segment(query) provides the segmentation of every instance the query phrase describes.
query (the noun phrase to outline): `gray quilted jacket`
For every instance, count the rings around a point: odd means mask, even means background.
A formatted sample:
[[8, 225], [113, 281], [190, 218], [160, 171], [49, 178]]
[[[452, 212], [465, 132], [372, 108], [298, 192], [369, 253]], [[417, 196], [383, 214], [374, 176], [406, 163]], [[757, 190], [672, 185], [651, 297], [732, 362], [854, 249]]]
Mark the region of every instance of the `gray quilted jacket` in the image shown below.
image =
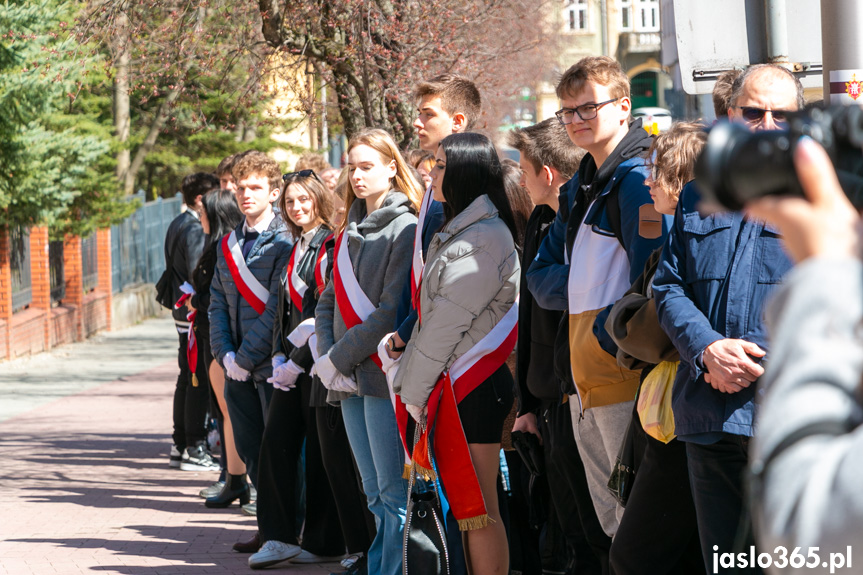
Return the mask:
[[[236, 363], [242, 368], [252, 372], [253, 379], [259, 382], [267, 379], [272, 373], [271, 359], [272, 342], [281, 271], [286, 267], [293, 243], [282, 219], [277, 215], [266, 230], [259, 235], [246, 259], [247, 265], [255, 277], [270, 293], [264, 313], [259, 315], [241, 296], [231, 275], [220, 245], [211, 288], [211, 301], [208, 314], [210, 322], [210, 336], [213, 355], [221, 365], [225, 354], [232, 351], [236, 352]], [[236, 230], [241, 248], [243, 243], [242, 223]], [[238, 323], [237, 314], [239, 314], [239, 327], [242, 337], [237, 333]]]
[[415, 326], [395, 379], [394, 388], [405, 404], [425, 406], [439, 376], [459, 357], [490, 332], [494, 325], [509, 311], [519, 293], [520, 267], [512, 236], [487, 195], [482, 195], [443, 227], [430, 244], [419, 301], [421, 319]]
[[[376, 308], [362, 324], [348, 330], [336, 303], [333, 282], [329, 282], [319, 300], [315, 315], [318, 353], [322, 355], [328, 353], [335, 367], [344, 375], [355, 375], [358, 386], [358, 395], [389, 398], [386, 376], [369, 357], [374, 354], [381, 339], [392, 331], [404, 282], [409, 276], [417, 218], [407, 196], [395, 190], [389, 192], [382, 206], [366, 217], [365, 201], [356, 201], [352, 204], [344, 233], [348, 234], [348, 251], [359, 285]], [[338, 402], [349, 395], [330, 391], [327, 398], [330, 403]]]

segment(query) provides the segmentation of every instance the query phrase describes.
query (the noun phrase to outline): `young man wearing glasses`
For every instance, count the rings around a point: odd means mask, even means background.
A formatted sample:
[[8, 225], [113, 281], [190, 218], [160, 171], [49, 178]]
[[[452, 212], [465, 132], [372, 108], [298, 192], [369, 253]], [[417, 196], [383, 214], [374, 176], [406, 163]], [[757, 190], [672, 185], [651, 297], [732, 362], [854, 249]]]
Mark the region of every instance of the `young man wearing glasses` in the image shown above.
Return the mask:
[[556, 88], [562, 107], [556, 114], [572, 142], [587, 151], [575, 176], [561, 189], [558, 213], [527, 274], [528, 286], [540, 307], [568, 311], [568, 330], [561, 329], [556, 346], [560, 354], [570, 353], [568, 365], [574, 385], [568, 388], [575, 437], [585, 469], [591, 497], [603, 530], [611, 537], [616, 533], [622, 510], [606, 486], [631, 416], [640, 372], [623, 369], [616, 364], [616, 346], [604, 328], [609, 310], [642, 271], [648, 255], [662, 245], [671, 221], [657, 213], [644, 181], [647, 176], [646, 155], [651, 141], [639, 120], [631, 121], [630, 81], [615, 60], [607, 57], [586, 57], [565, 72]]
[[[761, 364], [767, 353], [767, 334], [763, 318], [766, 302], [792, 264], [782, 249], [778, 230], [762, 221], [745, 218], [742, 213], [719, 213], [703, 217], [696, 209], [700, 199], [695, 181], [683, 188], [672, 230], [654, 278], [654, 293], [659, 320], [681, 354], [681, 361], [674, 385], [672, 402], [678, 439], [686, 443], [689, 473], [705, 564], [710, 573], [714, 554], [732, 552], [743, 506], [743, 481], [755, 410], [755, 383], [764, 371]], [[753, 131], [783, 129], [787, 113], [803, 107], [803, 90], [798, 80], [784, 68], [765, 64], [750, 67], [733, 82], [728, 117]]]

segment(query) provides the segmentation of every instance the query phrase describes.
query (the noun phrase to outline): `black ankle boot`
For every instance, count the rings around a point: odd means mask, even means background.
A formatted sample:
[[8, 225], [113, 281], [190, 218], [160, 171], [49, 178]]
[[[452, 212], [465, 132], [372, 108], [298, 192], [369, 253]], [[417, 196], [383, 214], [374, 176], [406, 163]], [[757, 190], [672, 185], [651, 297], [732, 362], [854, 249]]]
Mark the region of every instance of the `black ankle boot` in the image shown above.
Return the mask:
[[209, 508], [225, 508], [231, 505], [235, 500], [239, 499], [240, 505], [244, 505], [250, 502], [250, 488], [245, 474], [241, 475], [228, 475], [228, 479], [220, 493], [217, 495], [206, 499], [205, 506]]

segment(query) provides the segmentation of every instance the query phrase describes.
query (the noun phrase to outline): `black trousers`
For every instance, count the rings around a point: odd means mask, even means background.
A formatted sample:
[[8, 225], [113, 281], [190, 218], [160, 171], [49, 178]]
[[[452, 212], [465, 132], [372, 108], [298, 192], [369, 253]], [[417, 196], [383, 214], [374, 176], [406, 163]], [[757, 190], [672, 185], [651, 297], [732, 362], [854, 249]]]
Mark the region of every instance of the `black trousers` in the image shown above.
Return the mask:
[[257, 519], [262, 541], [274, 540], [297, 545], [297, 505], [298, 501], [297, 469], [305, 439], [305, 472], [306, 495], [302, 547], [312, 553], [324, 556], [343, 555], [345, 548], [335, 503], [323, 464], [318, 436], [315, 410], [309, 406], [312, 381], [307, 375], [300, 375], [295, 389], [288, 391], [274, 389], [270, 404], [260, 452], [257, 494]]
[[[196, 385], [189, 368], [187, 356], [188, 335], [184, 333], [178, 333], [179, 339], [178, 360], [179, 372], [175, 389], [173, 401], [173, 442], [181, 452], [185, 448], [206, 440], [206, 418], [209, 406], [209, 386], [207, 378], [201, 379], [199, 374]], [[198, 372], [202, 364], [203, 356], [199, 350]]]
[[638, 444], [643, 446], [643, 452], [623, 517], [612, 544], [610, 558], [614, 575], [697, 575], [705, 573], [692, 494], [690, 488], [686, 445], [676, 439], [666, 444], [652, 438], [644, 432], [635, 411], [632, 423], [638, 435]]
[[258, 485], [259, 457], [268, 407], [273, 391], [273, 386], [265, 381], [257, 382], [251, 379], [245, 382], [239, 382], [226, 377], [225, 384], [225, 398], [230, 419], [233, 427], [235, 444], [238, 454], [245, 464], [250, 481], [257, 489]]
[[325, 407], [314, 407], [317, 435], [323, 464], [334, 501], [340, 524], [344, 543], [349, 553], [366, 553], [376, 533], [374, 517], [368, 509], [366, 498], [360, 487], [359, 476], [350, 446], [340, 408], [329, 405]]
[[[734, 545], [744, 511], [744, 473], [748, 463], [749, 437], [726, 434], [716, 443], [704, 445], [686, 442], [690, 485], [695, 507], [705, 569], [708, 573], [712, 572], [713, 553], [730, 553], [735, 551]], [[760, 568], [739, 569], [737, 573], [763, 573]], [[754, 541], [746, 541], [744, 548], [748, 550]], [[719, 546], [715, 552], [713, 546]]]
[[570, 411], [568, 403], [543, 402], [540, 412], [539, 425], [543, 443], [550, 495], [569, 547], [575, 555], [575, 574], [609, 574], [609, 552], [612, 539], [605, 534], [598, 520], [588, 487], [584, 469], [574, 437]]

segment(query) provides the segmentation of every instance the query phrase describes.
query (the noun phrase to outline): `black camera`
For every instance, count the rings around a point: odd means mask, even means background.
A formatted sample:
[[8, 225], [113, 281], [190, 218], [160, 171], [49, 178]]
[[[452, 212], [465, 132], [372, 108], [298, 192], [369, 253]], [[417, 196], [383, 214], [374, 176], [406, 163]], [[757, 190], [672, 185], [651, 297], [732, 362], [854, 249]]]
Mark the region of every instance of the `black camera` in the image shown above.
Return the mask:
[[816, 108], [788, 114], [788, 130], [751, 132], [742, 125], [723, 121], [711, 128], [705, 147], [696, 163], [695, 174], [698, 188], [708, 209], [717, 208], [734, 211], [740, 211], [747, 202], [768, 195], [804, 196], [792, 161], [794, 148], [801, 137], [808, 136], [823, 146], [831, 158], [843, 189], [854, 205], [859, 208], [863, 203], [863, 109], [857, 106], [831, 106], [824, 108]]

